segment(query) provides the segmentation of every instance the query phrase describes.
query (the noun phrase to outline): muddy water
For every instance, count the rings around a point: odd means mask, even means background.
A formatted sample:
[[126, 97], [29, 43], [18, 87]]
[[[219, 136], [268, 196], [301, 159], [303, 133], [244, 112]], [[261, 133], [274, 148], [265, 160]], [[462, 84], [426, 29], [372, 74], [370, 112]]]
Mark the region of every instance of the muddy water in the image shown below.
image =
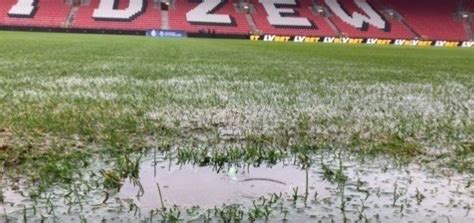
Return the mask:
[[[342, 158], [332, 154], [321, 154], [313, 157], [311, 167], [304, 171], [290, 160], [271, 166], [263, 164], [259, 166], [245, 165], [216, 168], [207, 166], [179, 165], [174, 161], [167, 161], [153, 157], [143, 159], [137, 180], [126, 179], [118, 194], [111, 194], [107, 202], [103, 203], [104, 195], [103, 190], [79, 191], [82, 200], [66, 201], [60, 193], [68, 193], [54, 187], [47, 196], [54, 207], [54, 213], [47, 203], [39, 201], [33, 211], [31, 201], [7, 187], [2, 188], [5, 203], [0, 203], [0, 222], [5, 221], [6, 216], [11, 220], [21, 222], [24, 217], [35, 220], [41, 219], [41, 214], [47, 219], [53, 219], [71, 222], [86, 218], [90, 221], [104, 219], [110, 222], [146, 220], [151, 210], [162, 207], [157, 182], [159, 185], [164, 205], [169, 208], [177, 204], [182, 211], [180, 218], [184, 220], [202, 220], [202, 216], [208, 208], [219, 207], [225, 204], [241, 204], [244, 210], [250, 210], [255, 200], [262, 196], [269, 197], [272, 193], [283, 194], [282, 198], [273, 208], [269, 220], [280, 221], [285, 217], [293, 222], [342, 222], [346, 220], [350, 222], [367, 220], [371, 222], [474, 222], [474, 191], [472, 175], [455, 173], [448, 169], [428, 170], [415, 162], [409, 165], [399, 166], [383, 158], [374, 159], [364, 162], [349, 155]], [[186, 210], [194, 206], [199, 206], [201, 211], [193, 215], [186, 214]], [[347, 181], [336, 181], [334, 177], [339, 170], [346, 177]], [[295, 203], [293, 194], [298, 187], [298, 197]], [[139, 208], [130, 208], [132, 204]], [[288, 210], [285, 215], [281, 210]], [[160, 219], [158, 214], [155, 219]]]
[[135, 182], [127, 180], [117, 197], [124, 199], [134, 199], [137, 205], [144, 208], [161, 208], [161, 203], [157, 183], [159, 184], [164, 202], [168, 207], [175, 205], [183, 207], [199, 206], [205, 208], [212, 208], [217, 205], [224, 204], [235, 204], [241, 203], [245, 204], [262, 196], [266, 196], [276, 193], [280, 193], [289, 194], [295, 187], [304, 188], [305, 182], [305, 172], [295, 166], [287, 164], [279, 164], [272, 167], [266, 165], [262, 165], [258, 167], [251, 166], [239, 167], [234, 166], [223, 169], [217, 173], [216, 168], [208, 167], [201, 167], [189, 165], [180, 166], [174, 165], [169, 166], [161, 164], [154, 166], [152, 160], [143, 164], [140, 171], [140, 183], [144, 192], [143, 196], [137, 197], [136, 195], [140, 193], [140, 186]]
[[[474, 222], [474, 212], [470, 212], [474, 205], [474, 189], [471, 185], [472, 178], [468, 175], [461, 175], [445, 170], [437, 172], [424, 170], [421, 166], [416, 164], [400, 167], [381, 159], [363, 163], [348, 157], [342, 160], [328, 157], [315, 157], [313, 165], [308, 171], [308, 200], [306, 206], [301, 202], [294, 204], [289, 201], [295, 188], [299, 189], [300, 197], [305, 197], [306, 179], [305, 170], [286, 162], [272, 167], [264, 165], [257, 167], [248, 166], [240, 167], [226, 167], [217, 173], [215, 168], [186, 165], [182, 166], [163, 164], [153, 165], [152, 161], [144, 162], [141, 168], [139, 181], [144, 192], [142, 196], [138, 197], [140, 189], [136, 182], [127, 181], [118, 195], [121, 199], [132, 199], [139, 207], [147, 209], [161, 207], [157, 184], [161, 185], [162, 195], [165, 205], [175, 204], [181, 207], [189, 207], [197, 205], [203, 208], [210, 208], [224, 204], [241, 204], [249, 206], [250, 202], [262, 196], [268, 196], [273, 193], [282, 193], [287, 199], [286, 206], [293, 207], [294, 211], [288, 214], [293, 219], [307, 220], [313, 218], [331, 221], [343, 221], [345, 217], [350, 220], [365, 219], [384, 222], [412, 221], [417, 222], [435, 221], [440, 222]], [[345, 183], [329, 182], [328, 177], [322, 167], [323, 163], [335, 173], [339, 167], [347, 178]], [[232, 174], [236, 168], [237, 174]]]

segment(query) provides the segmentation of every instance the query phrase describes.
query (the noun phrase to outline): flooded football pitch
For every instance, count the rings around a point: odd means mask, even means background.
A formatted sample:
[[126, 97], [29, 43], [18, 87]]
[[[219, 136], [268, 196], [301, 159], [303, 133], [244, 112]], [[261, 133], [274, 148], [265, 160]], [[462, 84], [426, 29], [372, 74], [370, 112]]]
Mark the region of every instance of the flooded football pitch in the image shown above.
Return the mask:
[[118, 36], [1, 32], [0, 56], [0, 222], [333, 222], [474, 222], [474, 124], [474, 76], [472, 63], [474, 55], [470, 49], [391, 47], [313, 44], [286, 44], [210, 39], [154, 40], [137, 37]]

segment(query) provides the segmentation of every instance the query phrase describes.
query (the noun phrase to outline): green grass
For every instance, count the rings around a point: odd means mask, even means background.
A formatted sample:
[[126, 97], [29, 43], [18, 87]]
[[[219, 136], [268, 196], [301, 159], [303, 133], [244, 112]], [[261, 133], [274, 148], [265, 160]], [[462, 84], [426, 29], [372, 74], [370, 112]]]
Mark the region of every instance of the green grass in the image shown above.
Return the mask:
[[[0, 151], [0, 163], [7, 167], [34, 166], [35, 170], [51, 172], [53, 178], [65, 178], [56, 165], [48, 165], [48, 160], [75, 160], [104, 153], [118, 156], [158, 145], [164, 147], [175, 144], [232, 145], [233, 141], [244, 140], [249, 145], [285, 149], [294, 147], [298, 151], [313, 150], [327, 146], [345, 148], [363, 154], [393, 154], [403, 156], [432, 158], [434, 154], [450, 154], [462, 146], [472, 148], [473, 135], [474, 53], [473, 49], [455, 49], [334, 45], [254, 42], [241, 40], [191, 39], [153, 39], [144, 37], [7, 32], [0, 32], [0, 127], [6, 132], [0, 136], [5, 148]], [[463, 149], [463, 169], [472, 169], [472, 149]], [[74, 171], [74, 167], [65, 164], [67, 171]]]

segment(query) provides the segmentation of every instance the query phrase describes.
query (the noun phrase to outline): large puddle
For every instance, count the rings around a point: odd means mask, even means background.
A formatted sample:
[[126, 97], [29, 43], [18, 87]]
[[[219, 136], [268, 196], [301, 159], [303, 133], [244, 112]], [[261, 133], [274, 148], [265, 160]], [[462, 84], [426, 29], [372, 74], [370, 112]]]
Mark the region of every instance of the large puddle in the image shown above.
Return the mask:
[[[134, 199], [137, 205], [144, 208], [161, 208], [160, 192], [165, 205], [169, 206], [176, 205], [182, 207], [200, 206], [206, 208], [212, 208], [217, 205], [246, 203], [246, 201], [257, 199], [262, 196], [266, 196], [276, 193], [280, 193], [289, 194], [295, 187], [304, 188], [305, 184], [305, 172], [295, 166], [288, 164], [279, 164], [274, 166], [260, 165], [259, 167], [249, 166], [245, 166], [241, 167], [233, 166], [223, 169], [217, 172], [216, 168], [210, 167], [203, 167], [188, 165], [181, 166], [160, 164], [154, 165], [152, 160], [143, 164], [140, 171], [140, 177], [139, 184], [137, 181], [127, 180], [118, 195], [121, 199]], [[140, 196], [141, 190], [144, 193]]]
[[[34, 207], [26, 192], [21, 197], [20, 192], [3, 187], [3, 201], [0, 205], [0, 223], [6, 219], [21, 221], [23, 218], [38, 220], [45, 218], [71, 222], [86, 219], [92, 220], [103, 219], [114, 222], [118, 220], [129, 221], [160, 219], [160, 215], [150, 218], [154, 210], [162, 209], [163, 205], [169, 210], [174, 206], [181, 210], [178, 219], [185, 220], [202, 221], [216, 207], [235, 204], [246, 213], [254, 213], [257, 208], [268, 209], [268, 221], [279, 221], [285, 219], [297, 222], [319, 221], [324, 222], [362, 221], [379, 222], [474, 222], [474, 191], [472, 175], [455, 173], [448, 170], [429, 171], [415, 163], [405, 166], [398, 166], [382, 158], [363, 162], [350, 156], [340, 158], [334, 155], [320, 154], [312, 158], [312, 166], [308, 169], [303, 169], [291, 160], [284, 161], [275, 165], [262, 164], [258, 166], [243, 164], [239, 165], [228, 165], [221, 167], [200, 166], [187, 164], [183, 165], [149, 156], [141, 163], [138, 179], [124, 179], [121, 189], [104, 201], [104, 191], [90, 189], [86, 192], [78, 192], [81, 200], [65, 199], [62, 190], [54, 189], [42, 198], [48, 198], [48, 202], [37, 202]], [[214, 220], [220, 220], [220, 215], [211, 215]], [[274, 197], [278, 197], [271, 205], [267, 205]]]

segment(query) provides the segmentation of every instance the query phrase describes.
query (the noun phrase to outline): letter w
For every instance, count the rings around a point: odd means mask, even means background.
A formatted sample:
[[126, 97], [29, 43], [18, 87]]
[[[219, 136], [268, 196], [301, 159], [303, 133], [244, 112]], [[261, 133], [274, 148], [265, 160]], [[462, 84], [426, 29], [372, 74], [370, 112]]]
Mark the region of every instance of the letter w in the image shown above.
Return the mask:
[[359, 8], [365, 12], [368, 16], [363, 15], [357, 12], [353, 12], [351, 16], [344, 10], [337, 0], [325, 0], [326, 5], [333, 11], [335, 15], [339, 17], [345, 22], [359, 29], [365, 30], [368, 28], [368, 24], [372, 25], [380, 29], [388, 32], [390, 28], [389, 24], [383, 20], [381, 16], [368, 4], [366, 0], [354, 0], [355, 5]]

